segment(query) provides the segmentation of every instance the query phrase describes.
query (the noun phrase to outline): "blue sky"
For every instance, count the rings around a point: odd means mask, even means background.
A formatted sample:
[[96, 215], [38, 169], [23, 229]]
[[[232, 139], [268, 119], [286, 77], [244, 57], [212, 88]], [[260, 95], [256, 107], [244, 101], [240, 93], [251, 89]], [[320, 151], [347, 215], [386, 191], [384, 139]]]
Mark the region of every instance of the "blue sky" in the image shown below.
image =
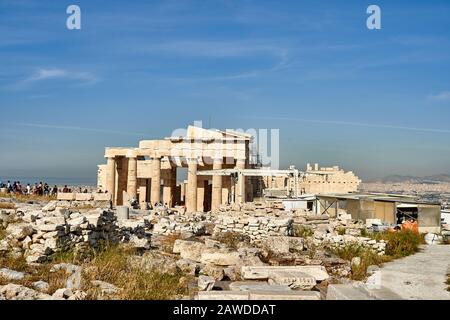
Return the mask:
[[[96, 164], [103, 162], [104, 146], [134, 146], [141, 139], [169, 136], [174, 128], [184, 127], [198, 119], [217, 128], [280, 128], [281, 166], [295, 164], [302, 168], [308, 161], [329, 165], [339, 164], [366, 179], [395, 174], [427, 175], [450, 172], [450, 3], [446, 1], [201, 1], [53, 1], [1, 0], [0, 5], [0, 176], [93, 177], [96, 173]], [[380, 5], [382, 12], [382, 30], [366, 29], [366, 8], [371, 4]], [[66, 27], [66, 7], [72, 4], [80, 5], [82, 29], [69, 31]]]

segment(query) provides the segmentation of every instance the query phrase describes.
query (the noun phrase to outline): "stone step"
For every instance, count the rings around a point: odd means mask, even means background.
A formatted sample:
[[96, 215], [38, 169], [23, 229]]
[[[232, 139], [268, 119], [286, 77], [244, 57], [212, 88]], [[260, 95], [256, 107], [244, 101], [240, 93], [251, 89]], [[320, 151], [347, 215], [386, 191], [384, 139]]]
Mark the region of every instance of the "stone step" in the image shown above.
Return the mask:
[[365, 286], [358, 286], [350, 284], [334, 284], [328, 286], [328, 291], [326, 300], [402, 300], [402, 298], [389, 289], [385, 287], [381, 287], [376, 289], [369, 289]]
[[199, 292], [196, 298], [196, 300], [206, 301], [211, 300], [274, 300], [278, 301], [285, 300], [292, 300], [296, 301], [303, 300], [320, 300], [320, 293], [312, 291], [288, 291], [284, 292], [276, 291], [219, 291]]
[[321, 300], [320, 293], [315, 291], [299, 291], [283, 292], [265, 291], [267, 292], [260, 291], [255, 292], [250, 292], [250, 300], [279, 300], [277, 301], [284, 300], [291, 300], [298, 301], [302, 300], [306, 301], [315, 300]]
[[283, 271], [275, 271], [270, 273], [269, 276], [268, 283], [272, 285], [287, 285], [292, 289], [311, 290], [316, 284], [316, 279], [308, 274], [296, 270], [290, 271], [281, 270]]
[[314, 278], [316, 281], [320, 282], [329, 279], [329, 276], [324, 266], [244, 266], [241, 270], [241, 276], [243, 280], [268, 280], [274, 273], [283, 271], [290, 272], [297, 272], [302, 273]]
[[196, 300], [206, 301], [211, 300], [249, 300], [250, 296], [249, 292], [237, 291], [210, 291], [208, 292], [198, 292], [197, 297], [196, 295]]
[[260, 281], [241, 281], [239, 282], [234, 282], [229, 285], [230, 290], [233, 291], [271, 291], [282, 292], [291, 291], [291, 288], [287, 285], [270, 285], [269, 283]]
[[359, 300], [357, 301], [364, 300], [375, 300], [375, 298], [370, 296], [367, 292], [363, 290], [359, 287], [356, 287], [350, 284], [333, 284], [328, 286], [327, 296], [326, 300]]

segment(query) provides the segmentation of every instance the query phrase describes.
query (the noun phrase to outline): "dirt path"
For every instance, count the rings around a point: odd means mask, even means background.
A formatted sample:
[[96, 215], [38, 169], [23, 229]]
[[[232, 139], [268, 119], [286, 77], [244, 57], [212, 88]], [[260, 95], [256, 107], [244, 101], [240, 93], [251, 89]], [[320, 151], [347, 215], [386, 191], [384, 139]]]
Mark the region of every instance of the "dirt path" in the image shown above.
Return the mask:
[[450, 292], [446, 291], [447, 287], [445, 283], [447, 279], [446, 275], [450, 273], [450, 245], [430, 245], [428, 246], [423, 246], [422, 251], [414, 255], [385, 264], [381, 269], [381, 282], [382, 286], [392, 291], [403, 299], [450, 300]]

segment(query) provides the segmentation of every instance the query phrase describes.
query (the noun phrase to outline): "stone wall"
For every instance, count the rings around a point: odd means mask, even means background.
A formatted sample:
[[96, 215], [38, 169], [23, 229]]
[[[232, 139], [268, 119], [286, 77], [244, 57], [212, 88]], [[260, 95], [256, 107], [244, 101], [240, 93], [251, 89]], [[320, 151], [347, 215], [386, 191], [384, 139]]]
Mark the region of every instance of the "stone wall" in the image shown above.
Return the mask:
[[271, 236], [278, 236], [282, 235], [289, 236], [293, 235], [293, 218], [273, 217], [256, 217], [249, 215], [239, 215], [231, 216], [226, 214], [222, 214], [215, 219], [215, 227], [214, 231], [217, 233], [230, 232], [234, 232], [249, 236], [252, 241], [259, 241]]
[[337, 218], [331, 218], [327, 215], [318, 215], [297, 211], [294, 220], [295, 226], [299, 228], [307, 228], [312, 233], [309, 237], [309, 243], [315, 246], [321, 246], [337, 248], [352, 245], [358, 245], [370, 248], [382, 255], [386, 254], [385, 253], [386, 244], [384, 240], [377, 241], [367, 237], [362, 236], [362, 231], [366, 229], [365, 224], [361, 221], [352, 220], [351, 216], [344, 211], [342, 209], [339, 213]]
[[59, 208], [73, 209], [80, 208], [100, 208], [111, 209], [111, 195], [107, 194], [93, 193], [58, 193], [56, 201], [51, 201], [42, 209], [45, 211], [49, 211], [53, 210], [58, 207]]
[[212, 231], [213, 218], [211, 214], [206, 213], [182, 214], [179, 213], [170, 215], [166, 213], [161, 213], [158, 215], [151, 215], [149, 218], [154, 225], [152, 231], [152, 233], [160, 235], [182, 234], [191, 234], [197, 236], [205, 235]]
[[154, 224], [153, 233], [157, 234], [166, 235], [184, 233], [191, 233], [198, 236], [208, 234], [231, 232], [239, 233], [248, 236], [252, 241], [259, 241], [270, 236], [293, 235], [293, 223], [292, 214], [284, 211], [273, 204], [254, 203], [249, 203], [242, 206], [237, 205], [229, 206], [221, 206], [220, 212], [198, 213], [189, 214], [181, 210], [172, 214], [167, 210], [154, 214], [149, 218]]
[[0, 217], [1, 221], [6, 228], [6, 238], [0, 242], [0, 251], [5, 251], [17, 255], [24, 255], [28, 263], [45, 262], [51, 256], [60, 251], [73, 249], [81, 253], [86, 249], [99, 247], [103, 243], [113, 243], [126, 242], [140, 248], [150, 248], [150, 234], [146, 232], [145, 222], [125, 223], [118, 222], [113, 211], [98, 209], [84, 213], [76, 212], [59, 208], [54, 210], [45, 212], [41, 210], [4, 214]]

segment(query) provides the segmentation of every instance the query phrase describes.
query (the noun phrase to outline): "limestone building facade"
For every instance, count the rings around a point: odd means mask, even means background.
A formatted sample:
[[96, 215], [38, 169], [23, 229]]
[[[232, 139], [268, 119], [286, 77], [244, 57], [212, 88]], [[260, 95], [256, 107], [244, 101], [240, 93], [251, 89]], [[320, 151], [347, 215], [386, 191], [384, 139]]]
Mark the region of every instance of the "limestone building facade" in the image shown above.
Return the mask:
[[[249, 135], [232, 131], [209, 130], [189, 125], [184, 136], [169, 137], [161, 140], [143, 140], [139, 142], [139, 146], [134, 148], [108, 147], [105, 151], [105, 156], [107, 163], [98, 166], [98, 190], [112, 194], [114, 205], [123, 205], [127, 199], [137, 199], [143, 208], [148, 203], [153, 204], [162, 203], [171, 206], [184, 203], [188, 212], [216, 210], [223, 204], [229, 203], [229, 194], [235, 194], [233, 201], [242, 203], [251, 200], [251, 191], [247, 187], [250, 178], [242, 177], [243, 181], [235, 181], [231, 177], [198, 175], [198, 171], [205, 170], [238, 169], [250, 169], [250, 144], [253, 138]], [[181, 168], [187, 168], [187, 187], [177, 185], [177, 171]]]
[[299, 185], [301, 195], [302, 194], [312, 194], [343, 193], [357, 192], [362, 181], [351, 171], [346, 172], [338, 166], [328, 167], [320, 167], [316, 163], [313, 168], [310, 164], [308, 164], [304, 175]]
[[[310, 194], [319, 195], [317, 194], [340, 193], [348, 193], [357, 192], [362, 181], [351, 171], [346, 172], [338, 166], [328, 167], [320, 167], [317, 163], [312, 166], [308, 163], [305, 171], [301, 173], [298, 183], [298, 195]], [[278, 189], [295, 190], [294, 179], [290, 179], [282, 177], [265, 177], [263, 189]]]

